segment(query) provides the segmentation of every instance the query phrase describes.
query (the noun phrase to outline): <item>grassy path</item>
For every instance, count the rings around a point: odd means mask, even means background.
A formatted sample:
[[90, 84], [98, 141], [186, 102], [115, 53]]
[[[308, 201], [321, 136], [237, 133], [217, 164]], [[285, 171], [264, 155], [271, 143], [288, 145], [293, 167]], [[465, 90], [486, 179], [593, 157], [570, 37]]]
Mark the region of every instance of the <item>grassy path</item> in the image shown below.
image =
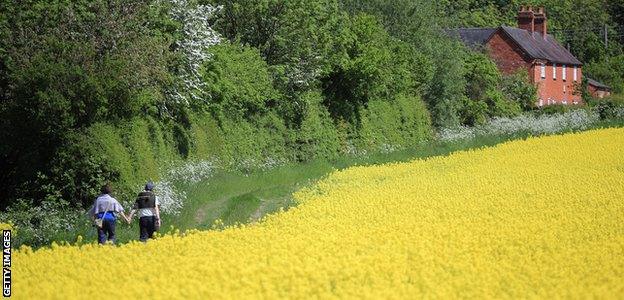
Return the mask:
[[267, 214], [273, 213], [281, 208], [286, 209], [293, 205], [292, 193], [304, 186], [310, 185], [335, 170], [343, 169], [351, 166], [377, 164], [391, 162], [402, 162], [425, 157], [444, 155], [461, 150], [492, 146], [502, 142], [514, 139], [523, 138], [524, 136], [513, 137], [489, 137], [466, 141], [450, 143], [435, 143], [425, 144], [417, 148], [399, 151], [388, 154], [377, 154], [359, 158], [352, 157], [344, 158], [333, 161], [314, 161], [309, 163], [284, 165], [270, 170], [247, 173], [235, 172], [219, 173], [212, 177], [191, 186], [186, 186], [187, 200], [183, 211], [178, 218], [169, 223], [182, 230], [195, 228], [200, 229], [206, 229], [211, 228], [217, 218], [226, 225], [255, 222]]

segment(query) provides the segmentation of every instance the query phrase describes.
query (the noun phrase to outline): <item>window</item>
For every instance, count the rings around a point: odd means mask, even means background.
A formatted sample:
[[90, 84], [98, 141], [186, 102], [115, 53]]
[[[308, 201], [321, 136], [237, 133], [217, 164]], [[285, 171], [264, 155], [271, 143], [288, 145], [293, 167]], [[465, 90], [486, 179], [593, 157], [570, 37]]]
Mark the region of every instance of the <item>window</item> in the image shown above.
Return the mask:
[[578, 80], [577, 75], [577, 66], [574, 66], [573, 69], [573, 81], [577, 82], [576, 81]]
[[553, 79], [557, 80], [556, 79], [556, 73], [557, 75], [556, 70], [556, 65], [557, 67], [556, 63], [553, 63], [552, 69], [553, 71]]
[[566, 81], [566, 65], [562, 65], [562, 80], [565, 81]]
[[546, 78], [546, 65], [547, 64], [543, 63], [541, 65], [541, 78], [544, 79]]

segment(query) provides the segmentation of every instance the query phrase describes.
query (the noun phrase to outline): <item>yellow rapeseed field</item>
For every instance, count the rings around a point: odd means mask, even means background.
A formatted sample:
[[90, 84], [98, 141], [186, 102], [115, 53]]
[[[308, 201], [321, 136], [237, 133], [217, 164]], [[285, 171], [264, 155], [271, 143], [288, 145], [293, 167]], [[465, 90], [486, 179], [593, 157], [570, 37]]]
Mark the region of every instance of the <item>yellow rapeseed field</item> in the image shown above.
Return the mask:
[[166, 236], [146, 244], [134, 243], [118, 247], [89, 245], [77, 246], [60, 246], [34, 251], [23, 249], [14, 253], [13, 270], [14, 297], [23, 299], [132, 297], [232, 299], [247, 298], [474, 298], [624, 298], [624, 129], [606, 129], [596, 131], [511, 142], [495, 147], [404, 163], [352, 168], [334, 173], [313, 187], [296, 193], [299, 207], [269, 217], [257, 224], [220, 231], [193, 232], [183, 236]]

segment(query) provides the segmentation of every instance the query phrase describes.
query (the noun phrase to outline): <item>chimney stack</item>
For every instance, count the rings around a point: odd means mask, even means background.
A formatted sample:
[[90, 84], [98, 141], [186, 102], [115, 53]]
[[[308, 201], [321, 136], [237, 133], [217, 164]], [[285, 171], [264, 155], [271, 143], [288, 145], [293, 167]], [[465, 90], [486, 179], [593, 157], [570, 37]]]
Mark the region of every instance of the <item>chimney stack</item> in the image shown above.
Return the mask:
[[534, 14], [533, 9], [531, 6], [525, 7], [527, 6], [521, 6], [521, 8], [518, 14], [517, 18], [518, 24], [518, 28], [526, 30], [530, 32], [531, 32], [535, 31], [534, 22], [535, 15]]
[[537, 11], [537, 12], [534, 13], [534, 29], [535, 31], [540, 33], [543, 37], [546, 37], [547, 33], [547, 19], [546, 14], [543, 7], [539, 7]]
[[547, 34], [547, 19], [545, 11], [543, 7], [538, 7], [535, 9], [531, 6], [521, 6], [520, 10], [517, 17], [518, 23], [518, 28], [526, 30], [531, 33], [536, 32], [540, 33], [544, 38]]

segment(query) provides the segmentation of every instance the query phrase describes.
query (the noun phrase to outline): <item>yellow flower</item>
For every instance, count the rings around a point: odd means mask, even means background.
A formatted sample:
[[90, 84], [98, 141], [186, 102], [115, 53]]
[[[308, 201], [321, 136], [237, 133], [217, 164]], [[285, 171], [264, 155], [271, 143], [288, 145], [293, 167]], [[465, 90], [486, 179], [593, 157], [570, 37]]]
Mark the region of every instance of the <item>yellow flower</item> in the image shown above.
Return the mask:
[[172, 228], [171, 233], [148, 243], [131, 243], [118, 247], [107, 247], [59, 245], [34, 251], [25, 247], [13, 253], [13, 296], [19, 299], [114, 297], [119, 298], [371, 298], [620, 298], [624, 289], [624, 147], [624, 129], [606, 129], [581, 133], [509, 142], [496, 147], [455, 153], [445, 157], [368, 167], [357, 167], [335, 172], [314, 186], [297, 192], [295, 196], [299, 206], [267, 217], [260, 223], [230, 227], [217, 231], [192, 231], [182, 235]]

